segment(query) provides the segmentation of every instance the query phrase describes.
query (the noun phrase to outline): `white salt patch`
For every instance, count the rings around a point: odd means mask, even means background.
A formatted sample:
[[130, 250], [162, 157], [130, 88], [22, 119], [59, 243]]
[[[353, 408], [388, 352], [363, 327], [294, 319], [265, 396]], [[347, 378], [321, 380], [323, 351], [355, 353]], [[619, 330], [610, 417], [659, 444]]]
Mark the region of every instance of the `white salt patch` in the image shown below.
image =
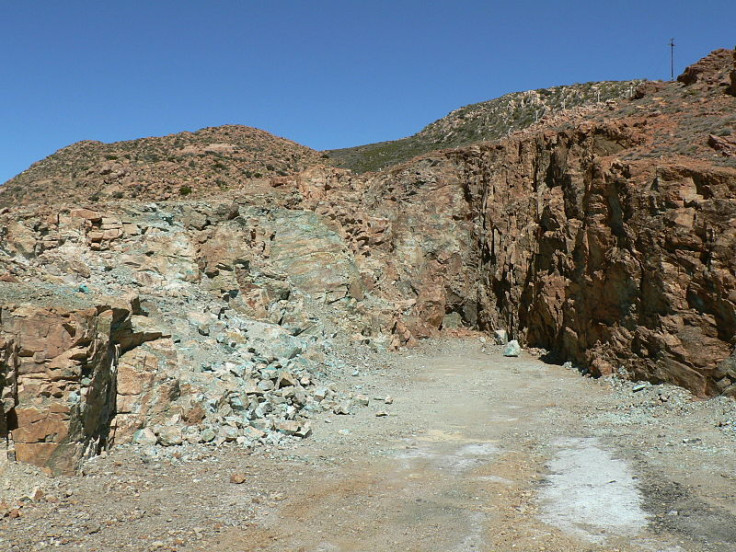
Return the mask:
[[641, 508], [642, 498], [628, 463], [623, 460], [613, 458], [609, 452], [599, 447], [596, 439], [564, 439], [555, 444], [563, 448], [548, 465], [551, 474], [548, 478], [549, 484], [540, 491], [541, 518], [544, 522], [592, 542], [603, 542], [607, 536], [616, 535], [633, 536], [646, 526], [648, 521], [646, 512]]

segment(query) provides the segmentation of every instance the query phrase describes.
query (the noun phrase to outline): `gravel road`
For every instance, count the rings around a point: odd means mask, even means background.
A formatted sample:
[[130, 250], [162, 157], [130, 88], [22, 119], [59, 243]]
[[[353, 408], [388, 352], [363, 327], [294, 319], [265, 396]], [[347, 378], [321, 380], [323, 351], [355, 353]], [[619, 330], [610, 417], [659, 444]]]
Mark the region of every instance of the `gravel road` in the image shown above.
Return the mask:
[[518, 358], [504, 358], [499, 348], [484, 346], [476, 339], [427, 343], [421, 348], [381, 358], [355, 374], [344, 374], [336, 383], [370, 399], [350, 415], [323, 414], [313, 418], [314, 435], [283, 447], [242, 450], [234, 446], [119, 447], [85, 465], [83, 477], [50, 479], [31, 467], [0, 463], [0, 501], [15, 512], [0, 520], [0, 547], [8, 551], [55, 550], [382, 551], [736, 551], [736, 405], [728, 400], [697, 401], [680, 388], [583, 377], [573, 369], [544, 363], [525, 352]]

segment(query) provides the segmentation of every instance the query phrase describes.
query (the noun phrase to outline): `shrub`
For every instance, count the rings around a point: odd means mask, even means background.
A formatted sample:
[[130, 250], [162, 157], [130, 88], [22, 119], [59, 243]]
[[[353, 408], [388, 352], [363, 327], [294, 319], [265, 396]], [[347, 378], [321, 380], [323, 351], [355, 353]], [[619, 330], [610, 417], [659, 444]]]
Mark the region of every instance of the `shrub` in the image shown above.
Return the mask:
[[179, 194], [182, 196], [187, 196], [191, 194], [192, 193], [192, 189], [188, 185], [184, 185], [179, 188]]

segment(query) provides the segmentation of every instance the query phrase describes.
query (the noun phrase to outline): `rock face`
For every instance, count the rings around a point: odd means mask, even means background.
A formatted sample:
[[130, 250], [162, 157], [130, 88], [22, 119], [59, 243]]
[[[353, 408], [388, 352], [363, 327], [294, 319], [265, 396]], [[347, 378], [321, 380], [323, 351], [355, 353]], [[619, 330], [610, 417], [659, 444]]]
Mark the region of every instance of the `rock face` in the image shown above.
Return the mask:
[[649, 162], [625, 162], [601, 154], [595, 136], [565, 133], [512, 143], [461, 159], [466, 171], [475, 174], [469, 190], [480, 209], [485, 202], [479, 246], [484, 278], [483, 321], [489, 327], [505, 326], [528, 343], [551, 350], [559, 356], [589, 366], [595, 374], [610, 374], [621, 366], [637, 378], [679, 383], [704, 397], [718, 392], [717, 382], [724, 376], [717, 364], [731, 354], [736, 328], [734, 248], [736, 244], [736, 170], [727, 168], [705, 168], [686, 163], [660, 168]]
[[121, 346], [134, 343], [143, 336], [133, 334], [128, 322], [132, 309], [130, 305], [96, 304], [75, 295], [76, 290], [59, 288], [42, 290], [21, 284], [1, 283], [0, 289], [4, 304], [0, 315], [0, 391], [2, 399], [0, 414], [0, 431], [4, 436], [11, 430], [17, 459], [51, 467], [55, 471], [66, 472], [74, 470], [76, 461], [82, 457], [96, 454], [108, 443], [110, 422], [115, 415], [116, 372]]
[[[678, 383], [701, 396], [736, 395], [736, 159], [731, 153], [736, 98], [723, 93], [733, 53], [717, 52], [687, 72], [682, 82], [641, 87], [631, 99], [561, 113], [499, 141], [434, 152], [381, 172], [361, 175], [317, 163], [317, 156], [293, 158], [294, 149], [279, 150], [299, 172], [236, 180], [229, 190], [199, 186], [192, 197], [171, 198], [170, 189], [190, 184], [176, 177], [190, 165], [172, 162], [171, 181], [158, 190], [153, 177], [138, 191], [145, 200], [79, 200], [80, 188], [56, 193], [50, 183], [70, 177], [58, 169], [58, 156], [23, 175], [27, 200], [0, 211], [0, 437], [12, 437], [17, 458], [61, 471], [72, 471], [82, 458], [116, 442], [177, 446], [181, 442], [257, 444], [309, 436], [312, 412], [348, 412], [365, 402], [328, 385], [333, 374], [349, 368], [338, 353], [397, 348], [446, 331], [481, 330], [549, 351], [549, 358], [572, 362], [595, 375], [618, 374], [637, 379]], [[137, 159], [150, 154], [146, 149], [128, 152]], [[156, 156], [167, 155], [156, 140]]]
[[678, 82], [688, 85], [698, 84], [711, 86], [716, 85], [728, 85], [730, 74], [733, 69], [732, 63], [734, 51], [726, 49], [718, 49], [689, 67], [677, 78]]
[[[310, 433], [308, 413], [331, 409], [337, 396], [332, 390], [318, 399], [312, 396], [315, 381], [340, 361], [331, 354], [326, 326], [339, 326], [340, 331], [359, 334], [368, 318], [350, 309], [363, 292], [357, 265], [346, 243], [326, 221], [309, 211], [249, 204], [241, 206], [231, 200], [207, 203], [124, 205], [105, 212], [73, 207], [56, 210], [18, 209], [0, 216], [7, 233], [1, 251], [6, 281], [0, 281], [0, 397], [0, 436], [11, 437], [16, 458], [65, 473], [73, 472], [81, 460], [108, 446], [146, 437], [169, 447], [184, 442], [278, 442], [281, 435], [304, 437]], [[280, 202], [278, 195], [265, 199], [263, 203]]]

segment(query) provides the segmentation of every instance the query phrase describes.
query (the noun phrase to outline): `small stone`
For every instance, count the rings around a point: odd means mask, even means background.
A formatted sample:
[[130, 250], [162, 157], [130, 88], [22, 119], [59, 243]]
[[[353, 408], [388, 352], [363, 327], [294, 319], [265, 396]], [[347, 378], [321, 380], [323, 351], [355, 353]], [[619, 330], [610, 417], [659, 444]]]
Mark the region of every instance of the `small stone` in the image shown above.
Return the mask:
[[348, 404], [344, 402], [340, 403], [337, 403], [333, 408], [333, 412], [334, 414], [343, 415], [350, 415], [351, 413], [350, 408]]
[[503, 356], [508, 357], [518, 357], [521, 352], [521, 348], [517, 340], [511, 340], [505, 347], [503, 352]]
[[133, 436], [133, 442], [140, 445], [148, 446], [155, 445], [158, 441], [158, 439], [154, 433], [150, 428], [144, 428], [135, 432]]
[[238, 473], [233, 473], [230, 477], [230, 483], [233, 484], [239, 485], [245, 483], [246, 479], [246, 475], [244, 473], [240, 472]]
[[376, 417], [386, 417], [389, 415], [388, 412], [384, 411], [377, 411], [375, 414]]
[[508, 335], [506, 330], [500, 329], [494, 331], [494, 341], [496, 345], [508, 345]]
[[242, 435], [250, 439], [259, 439], [263, 438], [266, 434], [265, 432], [251, 426], [248, 426], [242, 429]]
[[159, 438], [162, 446], [177, 446], [183, 444], [182, 432], [180, 426], [163, 426], [159, 432]]
[[361, 394], [362, 395], [357, 395], [355, 398], [355, 403], [361, 406], [368, 406], [370, 401], [369, 397]]
[[282, 371], [279, 375], [276, 387], [280, 389], [285, 387], [296, 386], [298, 382], [297, 378], [291, 373], [286, 371]]
[[386, 396], [384, 400], [384, 404], [389, 405], [393, 404], [394, 400], [392, 396]]
[[299, 428], [299, 422], [292, 420], [285, 420], [274, 423], [274, 428], [281, 433], [288, 435], [295, 435]]
[[644, 390], [647, 386], [647, 385], [643, 383], [635, 385], [632, 389], [632, 392], [636, 393], [637, 392]]
[[330, 392], [329, 388], [323, 387], [320, 388], [316, 389], [313, 394], [314, 399], [321, 402], [322, 401], [329, 396]]
[[257, 387], [263, 391], [268, 391], [272, 390], [276, 387], [275, 386], [274, 382], [269, 379], [265, 379], [258, 382]]
[[232, 426], [222, 426], [219, 430], [218, 435], [218, 439], [224, 442], [235, 441], [239, 435], [239, 432], [237, 428]]
[[227, 367], [230, 373], [237, 377], [242, 378], [246, 372], [246, 366], [233, 363], [226, 363], [226, 367]]
[[212, 441], [216, 438], [216, 434], [214, 430], [210, 428], [205, 428], [200, 432], [199, 437], [200, 441], [204, 443], [208, 443]]
[[295, 433], [294, 435], [301, 438], [306, 438], [310, 436], [312, 432], [311, 425], [308, 423], [303, 423]]

